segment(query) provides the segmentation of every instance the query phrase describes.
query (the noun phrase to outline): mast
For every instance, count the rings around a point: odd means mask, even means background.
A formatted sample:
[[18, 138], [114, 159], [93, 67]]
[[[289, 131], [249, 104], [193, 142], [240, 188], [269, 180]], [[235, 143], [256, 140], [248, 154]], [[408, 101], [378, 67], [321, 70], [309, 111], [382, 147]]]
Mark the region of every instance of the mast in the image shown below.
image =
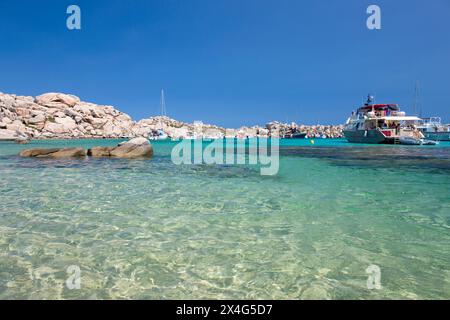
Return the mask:
[[161, 116], [166, 116], [166, 106], [165, 102], [164, 89], [161, 89], [161, 97], [160, 101], [161, 111]]
[[415, 83], [414, 98], [414, 105], [413, 103], [414, 109], [414, 115], [418, 115], [417, 111], [419, 110], [419, 114], [421, 115], [422, 111], [420, 105], [420, 99], [419, 101], [420, 91], [419, 82], [417, 79]]
[[163, 130], [163, 125], [161, 117], [165, 117], [166, 115], [166, 107], [165, 100], [164, 89], [161, 89], [160, 105], [161, 111], [161, 115], [160, 115], [158, 123], [159, 123], [159, 130]]

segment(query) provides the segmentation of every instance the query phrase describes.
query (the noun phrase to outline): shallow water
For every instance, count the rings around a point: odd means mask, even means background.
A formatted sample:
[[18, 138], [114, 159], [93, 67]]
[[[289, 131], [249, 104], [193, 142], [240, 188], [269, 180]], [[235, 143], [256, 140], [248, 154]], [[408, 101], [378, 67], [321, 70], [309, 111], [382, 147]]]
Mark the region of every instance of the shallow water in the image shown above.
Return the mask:
[[[257, 167], [230, 165], [174, 165], [169, 157], [173, 142], [154, 142], [155, 156], [149, 160], [89, 159], [50, 160], [21, 158], [16, 155], [21, 149], [35, 147], [115, 145], [114, 140], [37, 141], [25, 146], [0, 142], [0, 299], [108, 299], [112, 298], [181, 299], [420, 299], [450, 299], [450, 143], [443, 143], [436, 147], [351, 145], [342, 140], [318, 140], [313, 146], [308, 140], [282, 141], [279, 175], [262, 177]], [[366, 268], [373, 264], [380, 266], [382, 289], [368, 290]], [[81, 289], [70, 290], [66, 285], [67, 269], [72, 264], [81, 269]]]

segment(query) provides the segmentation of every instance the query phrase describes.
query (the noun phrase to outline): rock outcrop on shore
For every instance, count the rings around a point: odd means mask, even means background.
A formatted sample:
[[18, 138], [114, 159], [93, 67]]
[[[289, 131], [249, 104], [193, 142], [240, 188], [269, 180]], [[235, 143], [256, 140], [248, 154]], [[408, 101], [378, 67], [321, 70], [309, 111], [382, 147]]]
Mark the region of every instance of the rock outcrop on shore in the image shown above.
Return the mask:
[[307, 132], [309, 137], [326, 137], [331, 138], [342, 137], [342, 126], [308, 126], [275, 122], [268, 123], [265, 127], [257, 126], [230, 129], [202, 123], [186, 123], [163, 116], [157, 116], [135, 122], [130, 116], [108, 105], [99, 105], [83, 101], [74, 95], [59, 93], [47, 93], [34, 97], [0, 93], [0, 140], [54, 139], [93, 138], [120, 138], [149, 137], [156, 136], [160, 130], [173, 139], [189, 137], [218, 138], [223, 137], [281, 137], [288, 136], [294, 132]]
[[18, 138], [16, 131], [7, 129], [5, 125], [5, 129], [0, 128], [0, 140], [14, 140]]
[[59, 93], [48, 93], [35, 97], [0, 94], [0, 138], [17, 139], [20, 135], [35, 139], [56, 138], [110, 138], [129, 137], [134, 123], [130, 116], [117, 110], [111, 106], [98, 105], [81, 101], [77, 96]]

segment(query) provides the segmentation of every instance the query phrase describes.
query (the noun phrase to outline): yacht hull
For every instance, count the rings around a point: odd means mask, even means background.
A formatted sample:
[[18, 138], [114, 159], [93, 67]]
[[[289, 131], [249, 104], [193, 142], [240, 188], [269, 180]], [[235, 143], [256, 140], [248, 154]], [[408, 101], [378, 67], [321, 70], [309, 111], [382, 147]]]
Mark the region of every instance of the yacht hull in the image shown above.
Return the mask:
[[344, 130], [343, 132], [346, 139], [351, 143], [356, 143], [377, 144], [390, 144], [394, 143], [394, 139], [385, 136], [378, 130]]
[[450, 132], [422, 132], [424, 135], [426, 139], [438, 141], [450, 141]]
[[303, 139], [305, 138], [307, 134], [305, 133], [296, 133], [290, 136], [286, 136], [283, 138], [290, 139]]

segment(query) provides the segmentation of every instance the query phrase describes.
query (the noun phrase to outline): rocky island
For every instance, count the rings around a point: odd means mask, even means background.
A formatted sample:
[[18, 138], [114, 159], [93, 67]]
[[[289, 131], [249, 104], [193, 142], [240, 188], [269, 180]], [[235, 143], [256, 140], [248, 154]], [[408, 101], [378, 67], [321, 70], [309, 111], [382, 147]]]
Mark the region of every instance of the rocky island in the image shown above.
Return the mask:
[[336, 138], [342, 137], [342, 126], [326, 126], [320, 125], [314, 126], [298, 125], [294, 123], [288, 124], [277, 122], [270, 122], [265, 127], [259, 126], [243, 127], [236, 129], [230, 129], [208, 124], [187, 123], [161, 116], [152, 117], [135, 122], [131, 117], [112, 106], [96, 104], [82, 101], [77, 96], [60, 93], [47, 93], [34, 97], [0, 93], [0, 140], [14, 140], [21, 144], [28, 139], [69, 139], [92, 138], [129, 138], [142, 137], [149, 138], [155, 136], [158, 131], [162, 131], [169, 137], [173, 139], [180, 139], [195, 136], [209, 138], [234, 137], [242, 138], [251, 137], [281, 137], [288, 136], [293, 132], [304, 132], [309, 137]]

